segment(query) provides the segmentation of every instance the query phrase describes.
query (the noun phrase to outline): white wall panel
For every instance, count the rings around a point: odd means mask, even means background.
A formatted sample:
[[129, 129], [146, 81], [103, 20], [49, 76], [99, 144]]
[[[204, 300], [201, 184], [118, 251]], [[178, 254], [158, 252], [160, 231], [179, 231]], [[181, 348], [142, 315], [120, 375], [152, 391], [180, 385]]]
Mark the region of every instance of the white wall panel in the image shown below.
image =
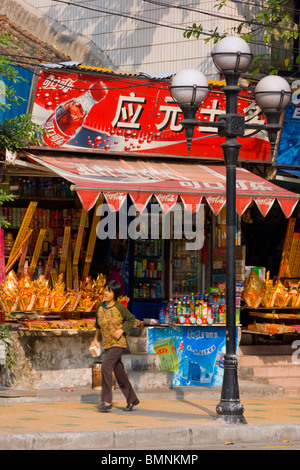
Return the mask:
[[[161, 0], [172, 5], [183, 6], [198, 10], [197, 12], [174, 8], [157, 6], [142, 0], [74, 0], [75, 3], [95, 9], [102, 10], [116, 14], [105, 13], [89, 10], [72, 5], [66, 5], [50, 0], [24, 0], [29, 4], [51, 18], [67, 26], [70, 30], [83, 35], [90, 39], [109, 56], [113, 63], [122, 71], [139, 71], [148, 73], [169, 72], [177, 72], [183, 68], [190, 67], [199, 69], [213, 78], [218, 78], [218, 74], [212, 63], [210, 52], [213, 46], [212, 40], [206, 45], [202, 39], [183, 39], [183, 32], [184, 28], [194, 23], [202, 25], [205, 31], [214, 30], [217, 25], [220, 33], [240, 24], [232, 19], [250, 19], [252, 14], [252, 6], [241, 2], [228, 2], [228, 6], [218, 11], [214, 6], [216, 1]], [[165, 27], [140, 21], [134, 18], [139, 17], [155, 23], [160, 23], [171, 27]], [[260, 52], [259, 45], [252, 48], [255, 55]], [[213, 15], [225, 16], [225, 18], [206, 15], [202, 12], [209, 12]], [[132, 18], [123, 17], [120, 13], [131, 16]]]

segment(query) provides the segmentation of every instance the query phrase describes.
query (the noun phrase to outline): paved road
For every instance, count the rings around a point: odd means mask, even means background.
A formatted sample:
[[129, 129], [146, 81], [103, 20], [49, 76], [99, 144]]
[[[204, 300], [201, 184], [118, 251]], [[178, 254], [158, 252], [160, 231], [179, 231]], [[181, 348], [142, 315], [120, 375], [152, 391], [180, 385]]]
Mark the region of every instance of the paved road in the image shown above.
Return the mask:
[[1, 417], [0, 428], [0, 450], [81, 450], [90, 449], [108, 452], [121, 451], [129, 449], [158, 451], [162, 450], [195, 452], [205, 450], [300, 450], [300, 398], [273, 397], [255, 398], [242, 398], [248, 425], [226, 425], [215, 420], [215, 411], [219, 398], [210, 391], [211, 396], [201, 395], [199, 391], [194, 395], [192, 390], [179, 399], [170, 393], [166, 396], [140, 396], [141, 404], [131, 413], [123, 412], [124, 400], [116, 390], [114, 394], [115, 403], [110, 413], [98, 413], [99, 396], [88, 389], [67, 392], [48, 391], [32, 396], [17, 397], [12, 395], [5, 397], [4, 391], [0, 400]]

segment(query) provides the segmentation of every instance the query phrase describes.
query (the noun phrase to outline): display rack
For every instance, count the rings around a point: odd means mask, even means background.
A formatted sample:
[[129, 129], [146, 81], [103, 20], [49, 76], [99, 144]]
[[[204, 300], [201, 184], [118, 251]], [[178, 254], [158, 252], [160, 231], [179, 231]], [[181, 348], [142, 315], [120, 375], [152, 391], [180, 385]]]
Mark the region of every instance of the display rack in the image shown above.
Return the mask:
[[201, 250], [185, 250], [186, 239], [183, 238], [179, 240], [174, 240], [173, 247], [173, 259], [172, 268], [173, 272], [172, 295], [174, 296], [176, 292], [181, 295], [187, 295], [193, 292], [195, 294], [200, 291], [202, 287], [201, 266]]
[[254, 318], [254, 323], [242, 328], [242, 332], [257, 335], [264, 335], [269, 336], [291, 334], [300, 334], [300, 308], [290, 307], [259, 307], [255, 309], [248, 307], [242, 307], [248, 310], [249, 317]]
[[165, 274], [164, 251], [164, 245], [162, 240], [144, 240], [140, 239], [135, 242], [134, 253], [134, 300], [160, 300], [165, 298]]

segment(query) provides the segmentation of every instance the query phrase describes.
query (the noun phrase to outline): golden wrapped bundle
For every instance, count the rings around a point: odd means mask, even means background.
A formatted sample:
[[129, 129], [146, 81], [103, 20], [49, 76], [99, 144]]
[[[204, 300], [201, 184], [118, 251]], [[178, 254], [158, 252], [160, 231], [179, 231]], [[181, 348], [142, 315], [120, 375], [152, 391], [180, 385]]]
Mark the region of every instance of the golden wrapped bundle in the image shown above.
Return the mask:
[[0, 303], [2, 310], [6, 313], [12, 313], [16, 311], [18, 307], [19, 301], [19, 283], [16, 275], [13, 270], [9, 272], [9, 273], [2, 282], [0, 288]]
[[63, 310], [67, 305], [70, 301], [70, 299], [68, 299], [66, 295], [62, 295], [54, 293], [51, 297], [50, 307], [50, 311], [53, 311], [58, 312]]
[[65, 305], [64, 310], [65, 311], [70, 311], [68, 312], [76, 311], [78, 307], [82, 293], [80, 292], [71, 291], [67, 293], [67, 298], [69, 302]]
[[49, 311], [58, 312], [80, 312], [84, 311], [89, 312], [94, 311], [103, 298], [104, 288], [106, 281], [106, 276], [100, 273], [95, 281], [89, 276], [82, 282], [80, 291], [65, 291], [65, 284], [63, 280], [64, 274], [62, 273], [58, 276], [52, 289], [50, 289], [48, 280], [42, 275], [32, 281], [30, 276], [25, 276], [19, 281], [15, 273], [11, 270], [0, 286], [0, 308], [8, 314], [16, 312], [18, 310], [29, 312], [35, 310], [39, 312], [45, 312]]
[[253, 308], [258, 308], [261, 303], [263, 296], [263, 283], [253, 269], [252, 269], [250, 273], [247, 277], [244, 283], [243, 297], [247, 306]]
[[98, 300], [94, 300], [94, 299], [87, 296], [88, 297], [82, 298], [80, 299], [80, 303], [78, 309], [82, 311], [89, 312], [90, 312], [95, 309], [96, 309], [96, 307], [99, 302]]
[[280, 307], [287, 307], [290, 300], [290, 296], [289, 292], [283, 285], [280, 280], [276, 283], [275, 288], [276, 296], [275, 305], [275, 306]]
[[19, 306], [20, 310], [25, 311], [32, 311], [35, 307], [36, 300], [37, 296], [35, 292], [35, 288], [34, 285], [29, 276], [24, 276], [26, 277], [21, 278], [19, 285], [20, 289]]
[[293, 288], [290, 289], [290, 294], [289, 292], [290, 297], [290, 301], [289, 306], [295, 308], [296, 308], [300, 307], [300, 293], [298, 289], [293, 287]]
[[69, 300], [67, 294], [65, 291], [65, 283], [63, 282], [63, 278], [64, 274], [62, 272], [58, 277], [56, 282], [51, 293], [50, 307], [50, 311], [58, 312], [63, 310], [70, 301], [70, 298]]

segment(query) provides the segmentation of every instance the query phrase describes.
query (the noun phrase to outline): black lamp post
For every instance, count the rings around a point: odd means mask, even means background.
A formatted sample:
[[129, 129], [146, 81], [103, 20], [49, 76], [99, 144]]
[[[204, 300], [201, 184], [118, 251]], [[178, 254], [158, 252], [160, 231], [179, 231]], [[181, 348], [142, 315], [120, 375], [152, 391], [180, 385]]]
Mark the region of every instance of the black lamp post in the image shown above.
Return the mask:
[[201, 72], [194, 70], [184, 70], [174, 76], [170, 89], [171, 94], [182, 110], [184, 117], [181, 123], [185, 129], [188, 147], [190, 151], [195, 126], [206, 127], [217, 127], [219, 136], [226, 137], [225, 142], [221, 145], [226, 168], [226, 334], [226, 353], [224, 357], [224, 375], [220, 403], [216, 406], [217, 419], [229, 423], [246, 423], [244, 416], [244, 407], [240, 402], [238, 380], [238, 362], [236, 352], [236, 249], [235, 245], [236, 235], [236, 167], [241, 146], [236, 137], [243, 137], [247, 128], [256, 131], [267, 130], [272, 152], [275, 145], [278, 130], [280, 130], [280, 115], [289, 102], [291, 94], [290, 86], [283, 78], [276, 76], [268, 76], [259, 81], [254, 92], [257, 103], [263, 111], [267, 119], [267, 125], [253, 125], [246, 123], [243, 115], [237, 113], [237, 99], [240, 89], [238, 82], [240, 75], [248, 69], [253, 57], [247, 43], [239, 37], [229, 36], [217, 43], [211, 55], [215, 65], [225, 77], [226, 84], [223, 88], [226, 98], [226, 114], [220, 116], [216, 123], [198, 121], [195, 117], [201, 103], [207, 95], [208, 89], [208, 83], [206, 78]]

